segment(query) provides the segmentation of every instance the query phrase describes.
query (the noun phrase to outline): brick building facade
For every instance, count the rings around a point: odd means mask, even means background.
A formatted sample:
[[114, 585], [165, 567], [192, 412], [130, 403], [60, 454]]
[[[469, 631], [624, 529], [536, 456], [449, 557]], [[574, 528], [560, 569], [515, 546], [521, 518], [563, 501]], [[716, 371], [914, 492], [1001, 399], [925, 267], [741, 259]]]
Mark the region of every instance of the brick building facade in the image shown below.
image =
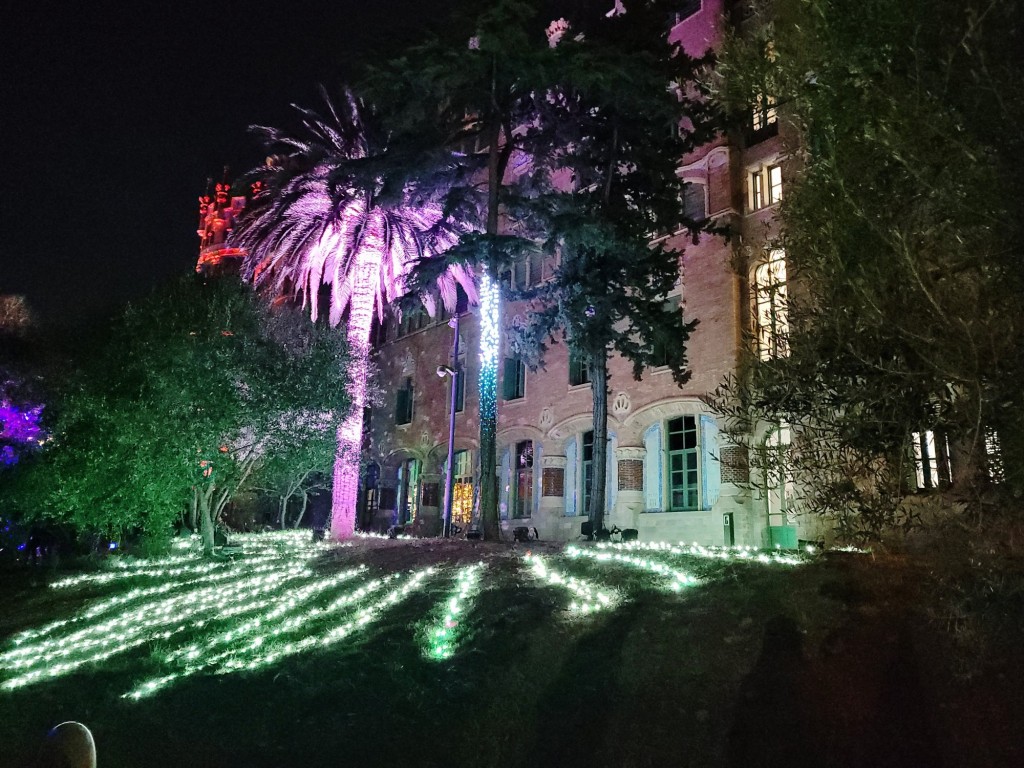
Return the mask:
[[[615, 356], [610, 359], [606, 525], [638, 529], [640, 539], [760, 545], [771, 543], [769, 528], [786, 524], [786, 489], [751, 490], [743, 453], [725, 439], [719, 425], [702, 401], [737, 365], [744, 344], [763, 345], [765, 354], [785, 354], [774, 340], [784, 319], [785, 264], [782, 254], [765, 250], [774, 208], [782, 193], [782, 160], [774, 105], [766, 102], [757, 109], [746, 135], [717, 140], [684, 159], [679, 172], [688, 184], [685, 202], [732, 229], [732, 239], [703, 234], [695, 244], [683, 232], [670, 236], [682, 251], [680, 277], [670, 297], [686, 318], [700, 321], [687, 344], [691, 380], [678, 387], [668, 369], [650, 369], [636, 382], [629, 363]], [[453, 332], [446, 318], [409, 318], [385, 323], [375, 351], [380, 400], [372, 409], [368, 439], [373, 481], [363, 500], [362, 525], [382, 529], [394, 524], [410, 524], [424, 534], [436, 533], [443, 503], [451, 378], [438, 376], [438, 367], [451, 364]], [[499, 512], [504, 528], [534, 527], [543, 539], [563, 540], [578, 537], [585, 514], [593, 428], [591, 389], [561, 344], [548, 351], [545, 370], [530, 373], [509, 359], [499, 372], [498, 433]], [[468, 521], [478, 449], [477, 388], [478, 319], [471, 311], [461, 316], [459, 349], [465, 389], [455, 418], [456, 488], [453, 518], [457, 524]], [[671, 38], [697, 56], [721, 39], [725, 0], [694, 2], [671, 30]], [[523, 264], [510, 279], [530, 282], [544, 279], [545, 264]], [[515, 318], [516, 306], [504, 306], [503, 323]]]

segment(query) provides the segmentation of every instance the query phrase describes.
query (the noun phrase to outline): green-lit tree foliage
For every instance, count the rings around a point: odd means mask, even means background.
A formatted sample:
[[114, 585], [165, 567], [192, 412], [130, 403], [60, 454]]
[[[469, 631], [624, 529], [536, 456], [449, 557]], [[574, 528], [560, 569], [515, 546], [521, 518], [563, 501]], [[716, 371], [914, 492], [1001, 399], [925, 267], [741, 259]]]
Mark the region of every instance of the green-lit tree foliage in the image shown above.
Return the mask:
[[928, 429], [946, 434], [958, 459], [952, 485], [972, 492], [987, 484], [985, 436], [999, 435], [1009, 486], [1021, 487], [1021, 378], [1024, 371], [1024, 281], [1021, 204], [1024, 184], [1018, 166], [1024, 150], [1024, 79], [1016, 63], [1024, 38], [1016, 5], [1009, 1], [780, 0], [760, 4], [728, 48], [722, 71], [728, 99], [741, 114], [760, 96], [773, 96], [794, 134], [777, 245], [785, 248], [791, 285], [789, 356], [771, 361], [752, 361], [747, 373], [728, 382], [717, 401], [740, 432], [750, 433], [757, 422], [791, 423], [798, 432], [789, 459], [808, 479], [805, 502], [812, 511], [840, 517], [849, 533], [873, 535], [892, 523], [912, 524], [904, 504], [911, 432]]
[[326, 329], [312, 327], [284, 309], [270, 316], [250, 290], [229, 279], [203, 284], [190, 277], [125, 310], [95, 353], [89, 356], [57, 400], [52, 445], [24, 483], [19, 501], [35, 514], [66, 522], [81, 530], [117, 535], [136, 529], [153, 536], [167, 535], [181, 517], [202, 534], [206, 551], [211, 551], [217, 518], [234, 494], [257, 481], [269, 457], [288, 457], [299, 467], [314, 461], [320, 444], [330, 440], [346, 405], [343, 341]]

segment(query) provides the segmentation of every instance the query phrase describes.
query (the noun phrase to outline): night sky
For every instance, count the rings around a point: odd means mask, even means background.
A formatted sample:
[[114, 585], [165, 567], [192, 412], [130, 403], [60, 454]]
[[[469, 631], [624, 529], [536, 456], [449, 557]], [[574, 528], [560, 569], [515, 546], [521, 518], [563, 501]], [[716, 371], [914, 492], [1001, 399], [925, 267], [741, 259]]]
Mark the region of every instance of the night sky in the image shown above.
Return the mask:
[[330, 3], [171, 2], [161, 3], [24, 3], [3, 13], [0, 25], [0, 121], [6, 155], [0, 177], [0, 293], [24, 293], [40, 319], [77, 322], [125, 303], [166, 278], [192, 270], [197, 256], [197, 200], [210, 176], [218, 181], [226, 164], [235, 176], [262, 160], [263, 155], [246, 129], [250, 124], [291, 125], [289, 102], [316, 107], [318, 82], [335, 89], [353, 70], [352, 61], [362, 55], [421, 38], [424, 24], [438, 23], [441, 3], [422, 0], [336, 0]]

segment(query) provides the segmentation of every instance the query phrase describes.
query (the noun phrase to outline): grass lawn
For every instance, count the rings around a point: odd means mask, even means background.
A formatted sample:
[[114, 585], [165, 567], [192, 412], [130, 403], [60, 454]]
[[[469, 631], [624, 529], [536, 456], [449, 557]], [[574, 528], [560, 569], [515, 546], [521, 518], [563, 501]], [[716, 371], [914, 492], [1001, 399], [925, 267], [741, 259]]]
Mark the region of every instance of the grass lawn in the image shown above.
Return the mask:
[[803, 556], [797, 564], [681, 548], [650, 551], [616, 546], [505, 545], [458, 541], [358, 539], [349, 545], [312, 545], [282, 536], [246, 539], [244, 555], [210, 565], [183, 552], [164, 562], [123, 559], [95, 571], [6, 573], [0, 591], [0, 766], [30, 765], [45, 731], [65, 719], [81, 720], [93, 730], [102, 768], [184, 766], [855, 766], [1024, 765], [1019, 724], [1024, 713], [1019, 659], [1002, 656], [964, 676], [956, 628], [926, 611], [928, 569], [908, 560], [847, 553]]

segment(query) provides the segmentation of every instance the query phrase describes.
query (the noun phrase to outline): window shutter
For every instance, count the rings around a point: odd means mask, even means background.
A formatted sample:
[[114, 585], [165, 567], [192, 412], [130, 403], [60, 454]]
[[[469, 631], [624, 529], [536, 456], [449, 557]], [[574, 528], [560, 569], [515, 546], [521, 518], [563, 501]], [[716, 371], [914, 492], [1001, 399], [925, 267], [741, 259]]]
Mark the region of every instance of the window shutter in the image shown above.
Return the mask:
[[514, 399], [517, 379], [516, 361], [512, 358], [504, 358], [502, 382], [502, 399], [507, 400]]
[[564, 482], [565, 516], [575, 516], [577, 501], [576, 495], [577, 457], [577, 439], [573, 437], [566, 441], [565, 449], [566, 464], [564, 474]]
[[644, 432], [645, 457], [644, 462], [644, 495], [645, 509], [649, 511], [661, 511], [663, 504], [662, 477], [664, 461], [662, 455], [661, 423], [655, 423]]
[[701, 414], [700, 421], [702, 492], [702, 510], [710, 510], [718, 500], [720, 494], [721, 474], [721, 466], [719, 456], [718, 435], [719, 431], [717, 423], [713, 417]]
[[534, 441], [533, 444], [534, 457], [533, 462], [533, 482], [532, 503], [530, 512], [531, 516], [537, 515], [539, 511], [540, 500], [543, 492], [542, 487], [543, 466], [542, 457], [542, 444], [538, 441]]
[[609, 432], [608, 434], [606, 464], [606, 480], [605, 499], [607, 511], [614, 511], [615, 507], [617, 491], [617, 461], [615, 456], [617, 445], [617, 437], [615, 433]]
[[511, 464], [512, 460], [512, 445], [505, 448], [501, 456], [500, 471], [499, 506], [499, 517], [502, 519], [508, 519], [509, 515], [510, 493], [512, 478]]

